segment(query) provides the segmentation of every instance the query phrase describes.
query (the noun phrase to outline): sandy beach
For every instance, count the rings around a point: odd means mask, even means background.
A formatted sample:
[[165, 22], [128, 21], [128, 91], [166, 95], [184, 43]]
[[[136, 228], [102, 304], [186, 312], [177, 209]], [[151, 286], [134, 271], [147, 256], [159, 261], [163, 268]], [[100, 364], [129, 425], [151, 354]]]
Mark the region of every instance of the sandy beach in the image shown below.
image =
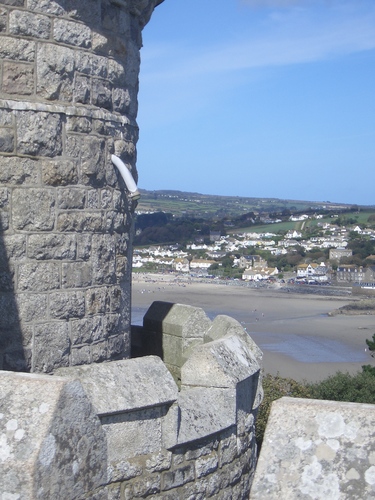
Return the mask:
[[375, 362], [365, 350], [366, 346], [365, 340], [372, 337], [375, 332], [375, 315], [348, 316], [344, 315], [329, 316], [328, 313], [354, 300], [350, 297], [328, 296], [319, 296], [310, 294], [290, 293], [274, 289], [249, 287], [239, 283], [222, 284], [193, 281], [168, 275], [133, 274], [132, 291], [132, 324], [141, 324], [143, 316], [152, 302], [158, 300], [186, 304], [201, 307], [211, 319], [220, 314], [226, 314], [238, 320], [262, 350], [265, 373], [277, 374], [297, 380], [318, 381], [339, 371], [354, 373], [361, 370], [362, 365]]

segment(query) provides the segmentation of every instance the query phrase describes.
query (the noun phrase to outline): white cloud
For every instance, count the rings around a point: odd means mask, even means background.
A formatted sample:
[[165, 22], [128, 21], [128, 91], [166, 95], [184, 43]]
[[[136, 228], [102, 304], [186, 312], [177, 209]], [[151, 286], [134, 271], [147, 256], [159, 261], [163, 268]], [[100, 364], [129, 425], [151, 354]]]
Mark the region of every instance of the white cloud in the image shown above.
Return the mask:
[[[172, 47], [168, 59], [170, 66], [159, 64], [157, 56], [153, 64], [146, 68], [142, 76], [143, 79], [163, 80], [190, 79], [205, 75], [245, 70], [265, 67], [307, 63], [367, 50], [375, 50], [375, 8], [370, 13], [345, 16], [341, 13], [320, 13], [319, 19], [311, 13], [306, 11], [288, 16], [273, 16], [269, 17], [263, 34], [252, 34], [251, 29], [246, 33], [239, 33], [236, 39], [231, 41], [223, 40], [216, 46], [202, 46], [199, 51], [195, 47], [189, 49], [176, 46]], [[146, 62], [152, 63], [149, 57]]]

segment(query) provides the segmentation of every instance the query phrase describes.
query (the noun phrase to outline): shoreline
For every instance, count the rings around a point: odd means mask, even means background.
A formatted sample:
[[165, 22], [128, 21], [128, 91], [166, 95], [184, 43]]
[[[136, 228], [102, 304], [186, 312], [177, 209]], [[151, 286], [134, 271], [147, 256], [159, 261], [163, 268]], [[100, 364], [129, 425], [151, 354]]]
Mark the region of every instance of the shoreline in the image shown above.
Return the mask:
[[272, 287], [254, 287], [235, 282], [216, 282], [181, 276], [158, 274], [133, 274], [132, 307], [138, 316], [143, 315], [153, 302], [158, 300], [186, 304], [202, 308], [211, 319], [220, 314], [225, 314], [238, 320], [264, 353], [263, 362], [264, 372], [309, 382], [319, 381], [339, 371], [354, 373], [361, 370], [362, 365], [369, 364], [373, 361], [369, 354], [365, 352], [366, 345], [365, 340], [372, 337], [375, 330], [375, 316], [366, 314], [348, 316], [341, 314], [330, 316], [330, 312], [348, 303], [359, 300], [350, 296], [322, 295], [288, 292]]

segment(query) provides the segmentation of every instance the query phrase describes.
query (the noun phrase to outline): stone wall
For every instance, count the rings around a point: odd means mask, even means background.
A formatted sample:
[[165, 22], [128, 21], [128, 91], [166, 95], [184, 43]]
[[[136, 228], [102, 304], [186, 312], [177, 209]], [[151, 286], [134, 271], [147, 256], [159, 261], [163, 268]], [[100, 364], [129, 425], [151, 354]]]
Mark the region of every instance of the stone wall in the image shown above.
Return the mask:
[[69, 0], [0, 0], [0, 369], [40, 372], [52, 372], [58, 367], [130, 357], [130, 299], [132, 218], [135, 206], [111, 161], [111, 154], [119, 155], [136, 179], [137, 100], [141, 39], [141, 31], [159, 0], [95, 0], [76, 2]]
[[273, 402], [250, 495], [250, 500], [272, 500], [302, 498], [308, 500], [321, 499], [338, 500], [342, 499], [359, 500], [375, 498], [375, 405], [355, 403], [299, 399], [284, 397]]
[[[0, 490], [6, 498], [84, 500], [127, 500], [139, 498], [162, 499], [223, 499], [244, 500], [248, 498], [256, 464], [255, 418], [262, 396], [259, 364], [261, 353], [237, 321], [225, 316], [218, 316], [212, 323], [207, 317], [206, 330], [201, 343], [191, 350], [180, 370], [181, 390], [159, 356], [152, 356], [58, 369], [54, 375], [0, 372]], [[174, 312], [166, 320], [167, 336], [180, 331], [183, 323], [186, 337], [191, 338], [194, 327], [187, 324], [184, 305], [171, 304], [161, 309]], [[154, 317], [156, 325], [162, 318], [154, 303], [147, 314], [148, 322]], [[192, 314], [204, 316], [203, 311], [193, 307]], [[178, 318], [180, 311], [182, 316], [173, 326], [172, 317]]]

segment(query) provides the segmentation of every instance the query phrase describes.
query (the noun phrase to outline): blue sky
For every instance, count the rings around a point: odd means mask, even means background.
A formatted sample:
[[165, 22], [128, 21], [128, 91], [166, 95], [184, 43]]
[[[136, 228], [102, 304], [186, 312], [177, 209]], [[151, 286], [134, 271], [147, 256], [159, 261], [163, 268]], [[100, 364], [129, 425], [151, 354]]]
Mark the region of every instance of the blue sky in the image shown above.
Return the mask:
[[141, 64], [138, 121], [140, 128], [137, 164], [140, 188], [151, 190], [170, 189], [208, 194], [338, 202], [368, 205], [375, 205], [375, 0], [165, 0], [155, 11], [148, 25], [144, 28]]

